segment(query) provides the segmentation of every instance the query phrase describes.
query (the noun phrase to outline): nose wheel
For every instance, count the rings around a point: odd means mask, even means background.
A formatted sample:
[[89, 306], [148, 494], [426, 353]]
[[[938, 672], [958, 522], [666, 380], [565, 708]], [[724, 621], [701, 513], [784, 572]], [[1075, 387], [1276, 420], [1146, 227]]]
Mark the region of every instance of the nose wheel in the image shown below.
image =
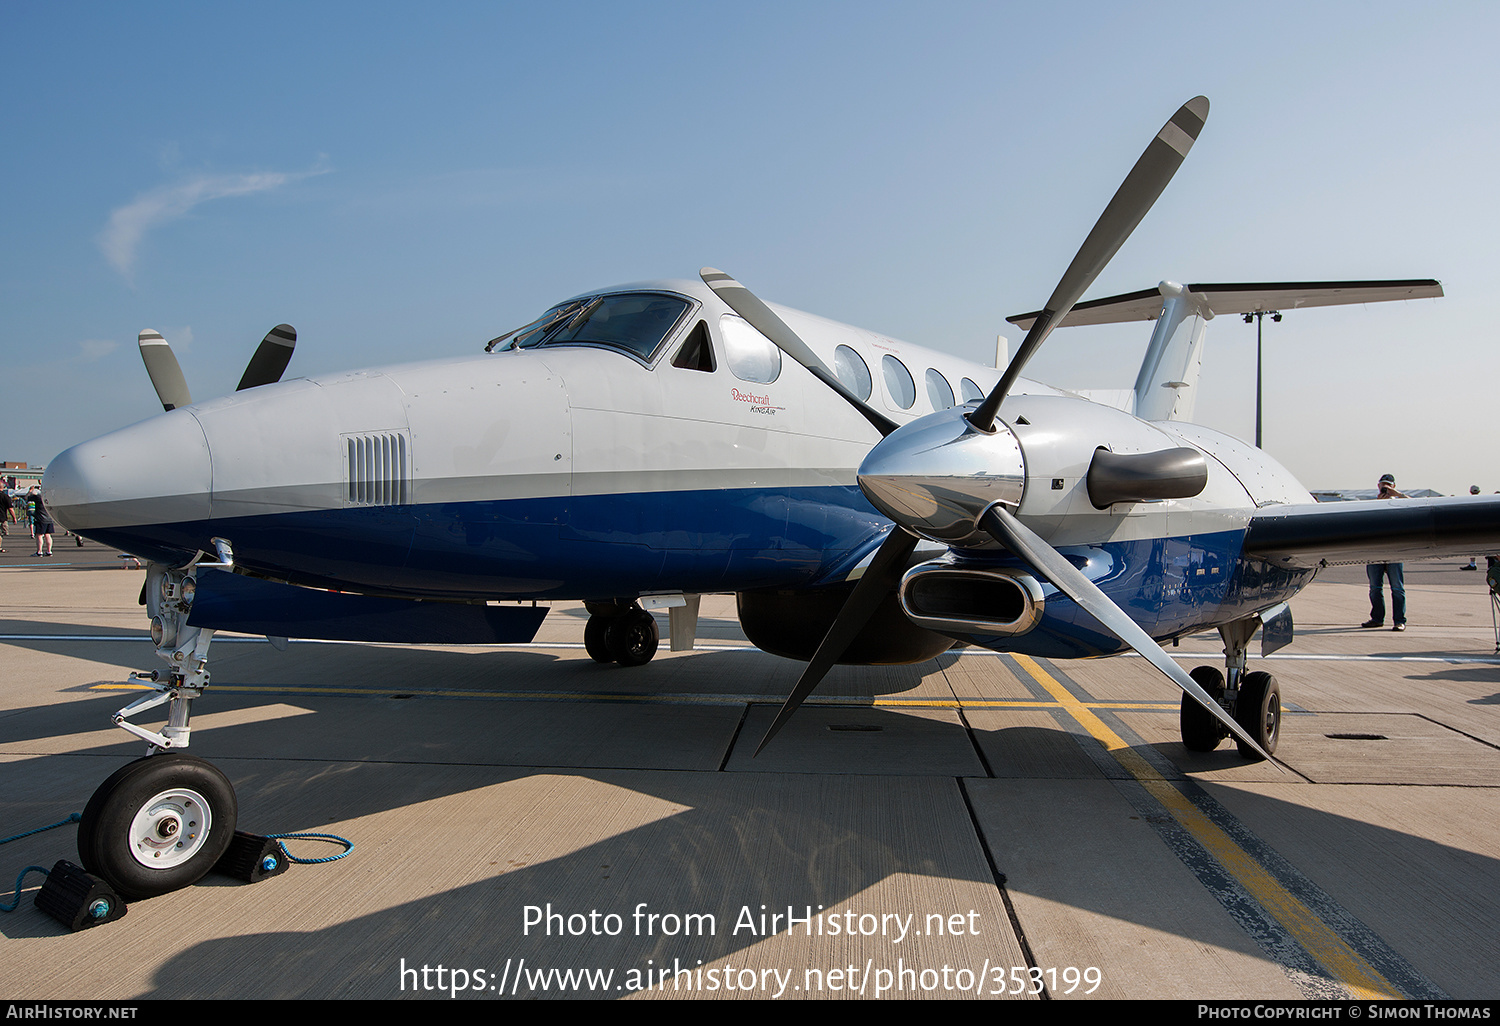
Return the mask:
[[122, 767], [97, 789], [86, 805], [79, 824], [78, 847], [83, 867], [109, 882], [125, 899], [148, 898], [193, 884], [209, 871], [228, 847], [237, 824], [237, 802], [231, 783], [215, 766], [197, 758], [175, 752], [145, 757]]

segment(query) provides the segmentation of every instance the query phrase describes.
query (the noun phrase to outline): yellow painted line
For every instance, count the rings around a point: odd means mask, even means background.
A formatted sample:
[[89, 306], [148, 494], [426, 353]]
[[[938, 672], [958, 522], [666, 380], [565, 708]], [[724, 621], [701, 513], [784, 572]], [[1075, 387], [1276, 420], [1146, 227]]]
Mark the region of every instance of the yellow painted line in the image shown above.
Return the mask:
[[1072, 694], [1028, 656], [1016, 654], [1015, 659], [1036, 681], [1106, 749], [1246, 890], [1274, 918], [1357, 999], [1387, 998], [1400, 999], [1401, 993], [1300, 900], [1284, 889], [1281, 884], [1175, 787]]
[[[1062, 703], [1036, 699], [1014, 700], [950, 699], [921, 700], [917, 699], [873, 699], [870, 705], [896, 707], [909, 706], [973, 709], [982, 708], [1055, 709], [1062, 707]], [[1167, 711], [1178, 711], [1177, 703], [1145, 702], [1093, 702], [1078, 704], [1089, 709], [1121, 709]], [[817, 704], [817, 700], [811, 698], [808, 704]]]

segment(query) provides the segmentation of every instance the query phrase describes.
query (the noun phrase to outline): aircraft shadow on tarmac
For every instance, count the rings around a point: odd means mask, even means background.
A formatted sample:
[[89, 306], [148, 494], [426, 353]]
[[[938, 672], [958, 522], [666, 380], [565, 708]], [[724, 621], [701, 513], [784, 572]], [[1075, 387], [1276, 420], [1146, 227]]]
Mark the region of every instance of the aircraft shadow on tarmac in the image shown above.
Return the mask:
[[[83, 633], [96, 637], [117, 636], [122, 641], [143, 641], [147, 636], [145, 631], [137, 627], [128, 628], [104, 627], [92, 624], [45, 622], [37, 620], [0, 620], [0, 633], [6, 636], [6, 644], [26, 645], [33, 642], [15, 639], [10, 635], [29, 635], [46, 634], [69, 635]], [[152, 652], [148, 647], [145, 654], [152, 656]], [[66, 637], [57, 639], [65, 642]]]
[[[321, 832], [336, 822], [362, 849], [334, 867], [293, 867], [292, 874], [326, 873], [343, 906], [382, 905], [325, 928], [223, 937], [196, 944], [159, 968], [149, 998], [396, 996], [399, 962], [501, 971], [506, 959], [526, 958], [531, 966], [630, 969], [771, 958], [745, 954], [762, 936], [729, 930], [742, 906], [849, 908], [891, 912], [894, 881], [912, 874], [955, 881], [957, 907], [919, 910], [963, 912], [987, 895], [985, 950], [996, 951], [995, 932], [1010, 929], [994, 886], [994, 871], [1009, 875], [1008, 888], [1155, 931], [1260, 955], [1248, 933], [1232, 938], [1167, 904], [1157, 909], [1118, 888], [1069, 883], [1069, 873], [1028, 874], [1015, 852], [1030, 842], [986, 803], [1021, 784], [938, 767], [914, 775], [880, 775], [921, 718], [871, 707], [827, 712], [809, 707], [777, 741], [787, 747], [847, 746], [816, 771], [767, 758], [763, 769], [745, 759], [758, 737], [740, 705], [676, 706], [392, 697], [390, 685], [443, 682], [451, 660], [464, 662], [471, 683], [488, 656], [426, 650], [340, 650], [341, 677], [373, 692], [368, 696], [296, 695], [296, 680], [320, 679], [320, 667], [248, 646], [225, 646], [222, 683], [273, 679], [287, 690], [277, 695], [220, 692], [201, 709], [233, 716], [269, 706], [292, 707], [295, 714], [267, 722], [226, 722], [195, 734], [192, 752], [220, 764], [239, 790], [242, 829]], [[1237, 798], [1261, 822], [1292, 822], [1321, 836], [1345, 837], [1375, 865], [1380, 889], [1422, 893], [1436, 866], [1469, 882], [1463, 894], [1431, 893], [1450, 923], [1491, 922], [1490, 895], [1500, 894], [1500, 860], [1258, 794]], [[123, 695], [113, 691], [94, 699], [16, 710], [0, 720], [3, 742], [65, 737], [100, 729]], [[581, 695], [623, 685], [623, 673], [533, 652], [496, 652], [494, 665], [544, 691], [567, 679]], [[715, 680], [738, 694], [759, 686], [785, 693], [798, 667], [749, 652], [694, 656], [694, 691]], [[1019, 726], [990, 730], [944, 725], [955, 748], [997, 750], [1098, 745], [1055, 728]], [[615, 912], [626, 924], [622, 936], [523, 936], [523, 909], [550, 904], [563, 912]], [[202, 885], [143, 904], [174, 903], [182, 916], [200, 899], [227, 916], [235, 902], [274, 903], [282, 879], [240, 886], [212, 877]], [[651, 912], [715, 915], [715, 936], [632, 936], [630, 913], [642, 901]], [[429, 859], [477, 880], [408, 900], [389, 897], [416, 889]], [[6, 802], [26, 825], [82, 808], [87, 789], [59, 803]], [[47, 756], [8, 763], [11, 780], [53, 779]], [[132, 907], [132, 917], [108, 926], [112, 943], [129, 945], [151, 918]], [[69, 751], [66, 755], [135, 757], [140, 743], [126, 740]], [[11, 937], [57, 934], [39, 914], [0, 926]], [[1094, 751], [1077, 781], [1050, 781], [1057, 786], [1111, 786]], [[388, 813], [401, 813], [404, 849], [393, 851]], [[857, 721], [861, 730], [843, 735], [826, 729], [828, 716]], [[350, 898], [350, 872], [383, 897]], [[115, 763], [92, 757], [85, 772], [102, 780]], [[737, 671], [753, 659], [765, 681], [746, 681]], [[255, 660], [231, 674], [236, 648]], [[1180, 745], [1141, 749], [1182, 759]], [[775, 701], [751, 709], [768, 722]], [[361, 703], [357, 728], [350, 727], [351, 702]], [[920, 668], [906, 667], [906, 686], [920, 679]]]

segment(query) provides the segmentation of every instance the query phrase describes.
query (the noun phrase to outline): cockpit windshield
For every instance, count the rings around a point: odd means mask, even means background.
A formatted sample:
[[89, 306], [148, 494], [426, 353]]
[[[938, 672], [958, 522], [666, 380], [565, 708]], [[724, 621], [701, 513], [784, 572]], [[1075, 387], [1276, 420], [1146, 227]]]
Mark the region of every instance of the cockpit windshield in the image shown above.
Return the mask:
[[485, 350], [562, 346], [600, 346], [624, 350], [647, 362], [690, 309], [690, 303], [681, 297], [663, 293], [631, 292], [598, 296], [570, 301], [552, 308], [535, 321], [491, 341]]

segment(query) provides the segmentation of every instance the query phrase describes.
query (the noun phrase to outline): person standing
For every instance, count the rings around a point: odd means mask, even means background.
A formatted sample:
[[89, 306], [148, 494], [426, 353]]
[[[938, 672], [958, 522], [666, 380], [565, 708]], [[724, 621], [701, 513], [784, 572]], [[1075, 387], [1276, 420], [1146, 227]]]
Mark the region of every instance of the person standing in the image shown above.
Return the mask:
[[[1463, 570], [1477, 571], [1477, 556], [1471, 556], [1470, 563], [1460, 568]], [[1478, 485], [1471, 485], [1469, 492], [1471, 496], [1476, 496], [1480, 494], [1480, 489]]]
[[26, 498], [33, 525], [33, 530], [37, 543], [36, 557], [52, 557], [52, 544], [55, 527], [38, 486], [33, 485]]
[[[1392, 602], [1393, 630], [1399, 632], [1406, 630], [1406, 610], [1402, 563], [1373, 563], [1367, 565], [1367, 575], [1370, 587], [1371, 615], [1369, 620], [1361, 624], [1362, 628], [1383, 628], [1385, 616], [1385, 605], [1383, 593], [1383, 580], [1389, 580]], [[1408, 498], [1396, 489], [1394, 475], [1384, 474], [1379, 478], [1377, 499]]]

